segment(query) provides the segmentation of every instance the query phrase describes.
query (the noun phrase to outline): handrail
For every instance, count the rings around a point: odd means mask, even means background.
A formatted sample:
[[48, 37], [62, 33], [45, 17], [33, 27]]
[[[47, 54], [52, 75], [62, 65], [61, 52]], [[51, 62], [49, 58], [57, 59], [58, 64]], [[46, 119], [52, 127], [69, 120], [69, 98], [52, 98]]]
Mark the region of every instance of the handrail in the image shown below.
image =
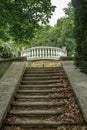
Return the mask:
[[34, 47], [26, 49], [24, 49], [21, 51], [21, 55], [22, 57], [25, 56], [27, 57], [27, 60], [31, 60], [44, 59], [58, 59], [62, 56], [67, 56], [67, 53], [65, 49], [55, 47], [43, 46], [37, 46], [39, 47]]

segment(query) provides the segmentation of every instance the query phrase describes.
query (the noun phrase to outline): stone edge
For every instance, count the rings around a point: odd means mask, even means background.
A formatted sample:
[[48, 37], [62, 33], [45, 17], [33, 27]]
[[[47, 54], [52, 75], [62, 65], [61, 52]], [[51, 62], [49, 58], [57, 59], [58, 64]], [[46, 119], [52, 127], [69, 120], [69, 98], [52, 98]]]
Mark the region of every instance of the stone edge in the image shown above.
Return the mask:
[[13, 62], [9, 67], [5, 74], [4, 74], [0, 80], [0, 129], [2, 125], [5, 118], [10, 107], [10, 105], [12, 98], [15, 94], [19, 84], [20, 84], [21, 79], [25, 69], [26, 64], [27, 63], [23, 61], [21, 62]]
[[[67, 62], [65, 61], [61, 61], [61, 64], [64, 70], [67, 77], [67, 79], [69, 82], [73, 90], [77, 101], [79, 105], [81, 111], [83, 115], [84, 119], [87, 125], [87, 115], [84, 108], [83, 109], [83, 104], [80, 97], [79, 98], [80, 95], [76, 89], [78, 87], [74, 80], [73, 79], [73, 78], [70, 74], [66, 69], [65, 64], [64, 66], [64, 62]], [[79, 74], [82, 74], [84, 73], [81, 73], [79, 70]], [[72, 61], [67, 61], [70, 62], [74, 62]]]

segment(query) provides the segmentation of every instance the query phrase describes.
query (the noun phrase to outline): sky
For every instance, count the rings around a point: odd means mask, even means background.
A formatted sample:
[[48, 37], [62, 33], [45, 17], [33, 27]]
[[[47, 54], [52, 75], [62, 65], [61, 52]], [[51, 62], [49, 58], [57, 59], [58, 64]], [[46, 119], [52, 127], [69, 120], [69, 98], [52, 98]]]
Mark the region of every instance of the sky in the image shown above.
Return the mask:
[[64, 16], [65, 16], [64, 13], [63, 8], [67, 7], [67, 4], [72, 0], [51, 0], [53, 6], [54, 4], [56, 7], [55, 12], [53, 14], [52, 18], [50, 19], [50, 23], [48, 23], [52, 26], [54, 26], [56, 23], [58, 18], [60, 18]]

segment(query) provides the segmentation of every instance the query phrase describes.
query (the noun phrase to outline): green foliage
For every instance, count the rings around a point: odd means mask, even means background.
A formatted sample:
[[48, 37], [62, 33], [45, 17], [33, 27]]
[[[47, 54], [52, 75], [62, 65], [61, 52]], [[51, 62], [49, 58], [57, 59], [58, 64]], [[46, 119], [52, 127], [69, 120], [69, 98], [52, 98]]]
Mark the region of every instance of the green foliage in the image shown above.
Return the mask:
[[31, 42], [32, 44], [30, 45], [37, 46], [54, 46], [63, 48], [61, 47], [66, 46], [67, 52], [68, 52], [68, 56], [74, 55], [75, 49], [75, 40], [73, 35], [74, 29], [74, 10], [71, 4], [72, 3], [69, 3], [67, 8], [64, 8], [64, 11], [66, 15], [67, 16], [59, 19], [58, 19], [57, 23], [54, 27], [46, 26], [40, 26], [42, 27], [38, 29], [35, 35], [35, 36]]
[[[51, 16], [53, 11], [54, 11], [55, 8], [56, 7], [51, 5], [51, 1], [49, 0], [0, 0], [0, 22], [1, 30], [0, 28], [1, 38], [0, 36], [1, 40], [2, 38], [4, 39], [8, 38], [7, 34], [9, 34], [15, 41], [20, 42], [29, 42], [29, 40], [33, 37], [35, 29], [38, 28], [39, 24], [39, 22], [46, 24]], [[6, 35], [5, 34], [4, 36], [5, 32], [7, 32]]]
[[10, 58], [16, 56], [18, 56], [19, 50], [13, 46], [12, 45], [12, 44], [4, 42], [1, 40], [0, 41], [0, 57], [1, 59]]
[[82, 71], [86, 73], [87, 73], [87, 1], [85, 0], [72, 0], [73, 5], [75, 9], [75, 31], [76, 47], [75, 62], [75, 63], [81, 70]]

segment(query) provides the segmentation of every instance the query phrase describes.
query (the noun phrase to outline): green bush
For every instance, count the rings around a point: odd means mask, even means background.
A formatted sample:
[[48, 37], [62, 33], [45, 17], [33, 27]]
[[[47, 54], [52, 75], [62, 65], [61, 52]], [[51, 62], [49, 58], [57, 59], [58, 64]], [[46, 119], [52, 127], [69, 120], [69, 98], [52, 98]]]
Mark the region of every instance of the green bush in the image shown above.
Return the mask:
[[3, 59], [10, 58], [18, 56], [18, 49], [14, 48], [11, 44], [12, 43], [7, 43], [2, 41], [1, 39], [0, 41], [0, 58]]

